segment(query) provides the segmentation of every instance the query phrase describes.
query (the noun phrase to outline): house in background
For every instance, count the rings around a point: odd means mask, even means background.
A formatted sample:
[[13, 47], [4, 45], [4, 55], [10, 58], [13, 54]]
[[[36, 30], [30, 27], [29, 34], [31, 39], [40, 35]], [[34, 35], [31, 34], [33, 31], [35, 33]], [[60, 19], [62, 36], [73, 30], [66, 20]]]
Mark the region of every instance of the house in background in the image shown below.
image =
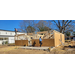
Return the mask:
[[75, 36], [68, 36], [70, 37], [65, 37], [65, 40], [68, 40], [75, 41]]
[[73, 40], [73, 36], [69, 36], [68, 38], [66, 35], [65, 40]]
[[[0, 44], [3, 44], [3, 42], [8, 42], [10, 44], [11, 43], [15, 43], [15, 31], [4, 30], [0, 29]], [[27, 33], [19, 32], [16, 33], [19, 34], [23, 34], [27, 35]]]

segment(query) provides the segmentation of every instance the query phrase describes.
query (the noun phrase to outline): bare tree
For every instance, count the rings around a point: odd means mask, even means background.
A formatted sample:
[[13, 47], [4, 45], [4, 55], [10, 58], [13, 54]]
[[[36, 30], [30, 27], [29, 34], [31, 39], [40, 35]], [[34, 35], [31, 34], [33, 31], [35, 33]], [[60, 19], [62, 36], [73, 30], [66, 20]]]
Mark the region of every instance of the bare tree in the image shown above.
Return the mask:
[[50, 22], [54, 23], [53, 24], [52, 26], [56, 26], [55, 27], [59, 32], [64, 33], [67, 31], [69, 31], [73, 29], [74, 27], [75, 29], [75, 21], [73, 20], [54, 20]]
[[57, 30], [62, 33], [64, 33], [68, 31], [72, 31], [75, 27], [75, 21], [73, 20], [24, 20], [20, 23], [19, 27], [20, 25], [19, 31], [24, 32], [32, 32], [36, 30], [37, 31], [47, 31], [53, 29], [53, 30]]
[[19, 27], [21, 27], [17, 30], [19, 31], [28, 33], [29, 32], [34, 32], [35, 30], [34, 26], [35, 22], [34, 20], [24, 20], [20, 23]]
[[35, 23], [36, 30], [39, 31], [47, 31], [51, 29], [50, 24], [51, 26], [51, 22], [46, 20], [40, 20], [36, 25]]
[[27, 30], [27, 33], [31, 33], [35, 32], [35, 28], [31, 26], [28, 26], [26, 30]]
[[19, 27], [18, 31], [25, 32], [26, 32], [26, 30], [27, 26], [25, 21], [21, 21], [19, 26], [20, 28]]
[[52, 29], [51, 26], [52, 25], [51, 20], [46, 20], [47, 22], [47, 28], [48, 26], [51, 30]]

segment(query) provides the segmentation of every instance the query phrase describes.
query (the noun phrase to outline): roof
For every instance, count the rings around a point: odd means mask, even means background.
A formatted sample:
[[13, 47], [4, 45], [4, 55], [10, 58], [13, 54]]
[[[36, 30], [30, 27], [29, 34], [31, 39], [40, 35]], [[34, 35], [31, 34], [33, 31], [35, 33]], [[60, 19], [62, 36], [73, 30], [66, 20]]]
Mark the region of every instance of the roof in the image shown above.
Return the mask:
[[[75, 36], [69, 36], [70, 38], [75, 37]], [[67, 38], [67, 37], [68, 36], [64, 37]]]
[[[22, 36], [26, 34], [24, 34], [17, 34], [17, 36]], [[15, 34], [15, 36], [16, 36], [16, 35]]]
[[[6, 30], [0, 29], [0, 31], [7, 31], [14, 32], [16, 31]], [[19, 33], [23, 33], [25, 32], [21, 32]]]
[[15, 37], [12, 35], [0, 35], [0, 37]]

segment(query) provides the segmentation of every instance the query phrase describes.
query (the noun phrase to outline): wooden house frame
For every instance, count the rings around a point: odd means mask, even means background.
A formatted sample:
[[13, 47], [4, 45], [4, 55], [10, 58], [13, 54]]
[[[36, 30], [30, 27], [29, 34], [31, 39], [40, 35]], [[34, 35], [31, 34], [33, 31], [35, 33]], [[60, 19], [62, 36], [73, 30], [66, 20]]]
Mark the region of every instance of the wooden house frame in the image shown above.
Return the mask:
[[[28, 38], [32, 37], [32, 39], [30, 39], [31, 42], [30, 42], [32, 46], [40, 46], [40, 44], [39, 44], [39, 38], [41, 37], [42, 38], [42, 46], [52, 46], [52, 47], [55, 47], [61, 45], [62, 43], [65, 43], [65, 35], [59, 32], [58, 31], [52, 30], [51, 31], [37, 32], [37, 34], [30, 34], [30, 35], [25, 35], [24, 33], [23, 35], [16, 35], [15, 38], [17, 38], [16, 41], [17, 42], [17, 39], [19, 41], [19, 40], [26, 40], [27, 45], [30, 45], [29, 42], [27, 43], [27, 41], [29, 41]], [[19, 39], [19, 38], [22, 38], [22, 39]], [[42, 35], [40, 35], [41, 33]], [[34, 44], [35, 41], [35, 44]], [[23, 42], [23, 41], [22, 42]], [[24, 41], [25, 42], [25, 41]], [[17, 45], [17, 44], [16, 44]], [[24, 45], [24, 44], [23, 45]]]

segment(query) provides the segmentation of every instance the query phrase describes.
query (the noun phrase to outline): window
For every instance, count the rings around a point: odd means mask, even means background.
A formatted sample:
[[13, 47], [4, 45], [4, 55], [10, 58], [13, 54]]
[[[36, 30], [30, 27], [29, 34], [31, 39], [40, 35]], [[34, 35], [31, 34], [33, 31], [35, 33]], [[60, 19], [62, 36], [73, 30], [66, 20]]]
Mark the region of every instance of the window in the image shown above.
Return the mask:
[[8, 40], [8, 38], [4, 38], [4, 40]]
[[8, 38], [0, 38], [0, 40], [8, 40]]
[[3, 38], [0, 38], [0, 40], [3, 40]]
[[7, 35], [7, 32], [6, 33]]

